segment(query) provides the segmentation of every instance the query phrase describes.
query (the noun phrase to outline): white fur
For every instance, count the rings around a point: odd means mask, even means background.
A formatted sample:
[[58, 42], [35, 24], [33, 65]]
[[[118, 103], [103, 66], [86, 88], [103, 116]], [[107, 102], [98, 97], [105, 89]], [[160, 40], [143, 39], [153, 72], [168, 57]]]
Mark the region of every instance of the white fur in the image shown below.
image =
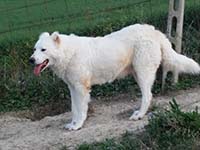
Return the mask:
[[[134, 76], [142, 92], [142, 101], [141, 108], [133, 113], [130, 119], [138, 120], [138, 119], [143, 117], [147, 111], [151, 102], [152, 96], [151, 89], [155, 79], [156, 72], [160, 64], [162, 63], [164, 69], [163, 82], [168, 71], [176, 70], [179, 72], [200, 73], [200, 68], [198, 64], [191, 59], [177, 53], [173, 50], [169, 41], [163, 34], [152, 26], [136, 24], [124, 28], [120, 31], [114, 32], [103, 37], [81, 37], [74, 35], [63, 35], [56, 32], [51, 35], [44, 33], [41, 35], [35, 46], [36, 50], [32, 56], [36, 59], [36, 64], [42, 63], [45, 59], [49, 59], [49, 67], [61, 78], [68, 84], [70, 90], [72, 105], [72, 122], [66, 125], [65, 127], [71, 130], [76, 130], [82, 127], [83, 124], [87, 117], [88, 105], [90, 101], [90, 87], [95, 84], [103, 84], [107, 82], [111, 82], [117, 78], [123, 77], [129, 74]], [[40, 52], [42, 48], [48, 49], [44, 52]]]

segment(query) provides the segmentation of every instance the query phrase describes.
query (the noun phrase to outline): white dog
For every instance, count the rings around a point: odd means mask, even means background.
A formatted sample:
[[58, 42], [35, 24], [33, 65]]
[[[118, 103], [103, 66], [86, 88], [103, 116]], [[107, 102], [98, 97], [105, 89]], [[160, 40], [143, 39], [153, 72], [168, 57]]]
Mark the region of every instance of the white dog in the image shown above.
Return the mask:
[[124, 28], [120, 31], [114, 32], [103, 37], [81, 37], [74, 35], [65, 35], [55, 32], [51, 35], [48, 33], [42, 33], [39, 38], [39, 39], [35, 45], [34, 52], [30, 59], [30, 62], [35, 64], [34, 72], [37, 76], [44, 70], [49, 67], [61, 78], [67, 83], [70, 90], [72, 109], [72, 121], [64, 127], [70, 130], [76, 130], [82, 127], [84, 122], [87, 118], [88, 104], [90, 101], [90, 89], [93, 84], [103, 84], [128, 75], [133, 75], [141, 90], [142, 94], [142, 101], [140, 109], [134, 112], [130, 118], [130, 119], [137, 120], [143, 117], [147, 111], [151, 101], [152, 97], [151, 89], [155, 79], [156, 71], [161, 63], [164, 71], [163, 76], [163, 82], [168, 71], [173, 71], [191, 73], [200, 73], [200, 66], [193, 60], [175, 52], [172, 48], [171, 44], [164, 34], [157, 30], [153, 26], [147, 25], [136, 24]]

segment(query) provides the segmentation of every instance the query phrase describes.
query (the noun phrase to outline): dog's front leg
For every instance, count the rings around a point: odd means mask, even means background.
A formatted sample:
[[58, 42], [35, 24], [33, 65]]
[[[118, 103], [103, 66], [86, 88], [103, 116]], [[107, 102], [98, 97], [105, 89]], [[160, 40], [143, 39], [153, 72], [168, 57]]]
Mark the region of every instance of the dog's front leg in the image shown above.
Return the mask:
[[72, 119], [71, 123], [65, 125], [65, 128], [71, 130], [76, 130], [81, 128], [83, 124], [87, 117], [88, 105], [88, 104], [90, 100], [90, 95], [89, 90], [85, 89], [85, 87], [81, 85], [71, 88], [70, 89], [71, 97], [72, 115]]
[[78, 109], [77, 111], [75, 100], [76, 102], [75, 98], [76, 94], [75, 89], [70, 86], [69, 87], [71, 98], [71, 107], [72, 115], [72, 119], [71, 123], [66, 124], [65, 127], [67, 129], [68, 129], [72, 130], [78, 119]]

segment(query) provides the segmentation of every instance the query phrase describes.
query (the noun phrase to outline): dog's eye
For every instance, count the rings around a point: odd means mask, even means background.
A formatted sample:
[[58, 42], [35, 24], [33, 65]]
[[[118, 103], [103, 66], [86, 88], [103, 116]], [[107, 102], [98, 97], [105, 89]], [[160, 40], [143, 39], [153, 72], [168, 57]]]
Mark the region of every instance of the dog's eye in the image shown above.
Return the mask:
[[35, 48], [32, 50], [35, 51], [37, 49]]
[[46, 51], [46, 49], [41, 49], [42, 52]]

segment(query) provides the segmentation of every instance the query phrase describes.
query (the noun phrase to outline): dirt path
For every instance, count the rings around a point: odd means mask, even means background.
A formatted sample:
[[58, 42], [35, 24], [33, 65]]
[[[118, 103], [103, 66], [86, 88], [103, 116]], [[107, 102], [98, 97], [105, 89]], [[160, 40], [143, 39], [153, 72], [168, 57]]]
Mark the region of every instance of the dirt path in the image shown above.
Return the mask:
[[[129, 94], [121, 94], [117, 96], [112, 98], [113, 100], [101, 102], [100, 100], [94, 100], [92, 105], [93, 105], [95, 112], [89, 114], [89, 117], [84, 126], [81, 130], [75, 131], [66, 131], [63, 127], [66, 122], [70, 120], [71, 113], [67, 113], [51, 117], [46, 117], [39, 121], [32, 121], [28, 119], [19, 118], [15, 117], [8, 113], [0, 116], [0, 150], [59, 150], [64, 144], [70, 149], [74, 149], [75, 146], [84, 142], [89, 142], [98, 141], [102, 140], [106, 138], [116, 137], [128, 131], [134, 131], [143, 128], [148, 122], [146, 116], [143, 120], [135, 121], [129, 121], [128, 118], [131, 114], [133, 109], [139, 108], [140, 104], [138, 98], [134, 98], [134, 102]], [[196, 106], [200, 106], [200, 88], [185, 91], [181, 91], [177, 93], [170, 93], [169, 96], [159, 96], [154, 98], [153, 103], [157, 105], [163, 106], [167, 106], [168, 102], [174, 97], [175, 97], [178, 103], [186, 110], [190, 110]]]

